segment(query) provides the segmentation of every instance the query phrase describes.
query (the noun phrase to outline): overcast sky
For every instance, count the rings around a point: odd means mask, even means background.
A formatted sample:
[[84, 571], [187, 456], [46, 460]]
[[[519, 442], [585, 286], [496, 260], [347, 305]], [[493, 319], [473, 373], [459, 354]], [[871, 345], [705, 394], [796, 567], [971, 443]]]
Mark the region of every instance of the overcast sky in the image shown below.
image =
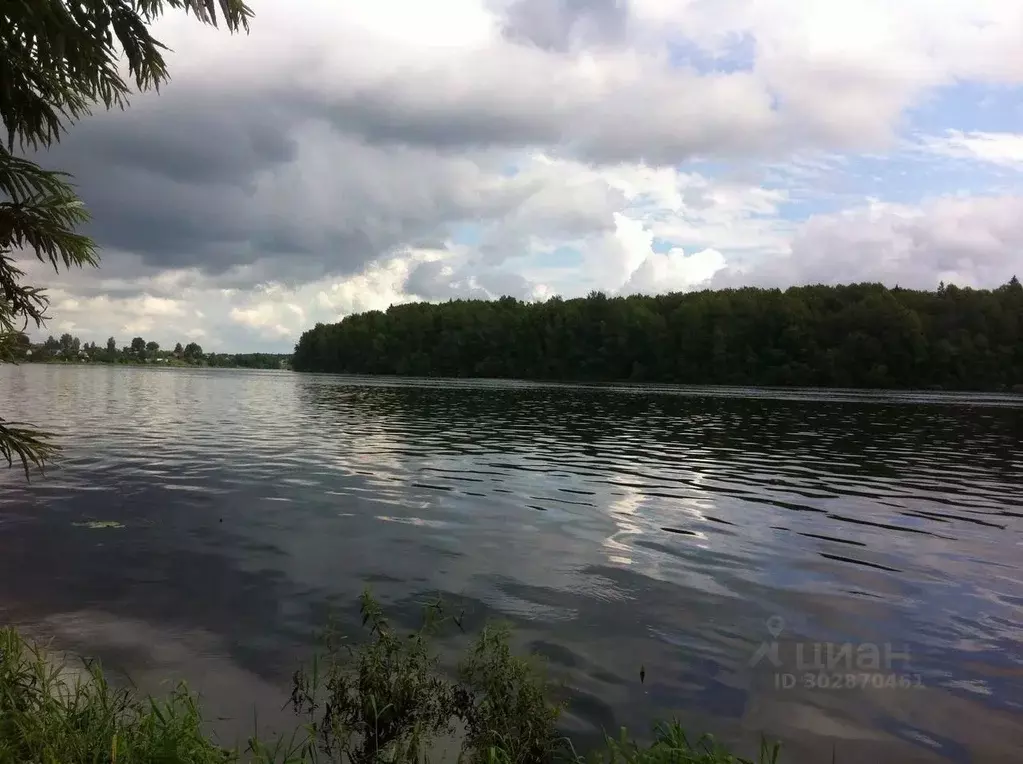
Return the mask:
[[71, 171], [95, 219], [90, 229], [103, 250], [100, 270], [59, 274], [31, 265], [31, 277], [51, 288], [51, 333], [70, 331], [86, 341], [142, 335], [166, 346], [195, 339], [210, 351], [289, 351], [306, 327], [397, 302], [466, 296], [540, 298], [553, 294], [661, 292], [743, 284], [778, 286], [865, 280], [932, 288], [940, 281], [995, 287], [1023, 269], [1023, 3], [1015, 0], [255, 0], [251, 34], [232, 37], [172, 12], [156, 28], [168, 45], [172, 82], [159, 93], [135, 96], [129, 110], [98, 114], [72, 128], [62, 144], [39, 158], [45, 165]]

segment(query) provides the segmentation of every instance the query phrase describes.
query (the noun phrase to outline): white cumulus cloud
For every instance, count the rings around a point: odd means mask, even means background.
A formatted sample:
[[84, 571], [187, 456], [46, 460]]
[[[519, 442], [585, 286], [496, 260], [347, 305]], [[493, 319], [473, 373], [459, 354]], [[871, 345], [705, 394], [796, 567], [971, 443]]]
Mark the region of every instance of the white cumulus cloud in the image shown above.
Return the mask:
[[[97, 114], [78, 125], [41, 162], [73, 172], [95, 220], [89, 230], [102, 248], [102, 269], [58, 274], [27, 261], [30, 278], [51, 289], [51, 331], [69, 326], [86, 341], [140, 334], [166, 344], [195, 337], [214, 350], [287, 350], [311, 324], [408, 300], [510, 295], [533, 300], [556, 294], [655, 292], [744, 283], [773, 285], [866, 280], [932, 287], [940, 279], [992, 287], [1022, 269], [1019, 225], [1022, 195], [1011, 171], [1023, 167], [1018, 104], [1023, 90], [1023, 4], [996, 0], [631, 0], [627, 1], [454, 0], [433, 4], [403, 0], [303, 0], [302, 4], [255, 0], [251, 35], [228, 36], [179, 13], [165, 14], [154, 30], [169, 44], [172, 81], [160, 94], [137, 95], [128, 111]], [[963, 173], [936, 179], [952, 158]]]

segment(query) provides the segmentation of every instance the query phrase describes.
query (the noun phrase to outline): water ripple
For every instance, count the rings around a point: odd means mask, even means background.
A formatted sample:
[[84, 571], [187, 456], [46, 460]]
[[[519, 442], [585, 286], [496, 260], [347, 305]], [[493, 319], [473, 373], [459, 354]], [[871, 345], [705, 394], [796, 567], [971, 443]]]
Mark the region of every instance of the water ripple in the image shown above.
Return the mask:
[[[0, 608], [43, 616], [91, 603], [127, 618], [186, 624], [225, 636], [237, 661], [286, 666], [334, 603], [346, 603], [368, 582], [399, 608], [431, 590], [517, 622], [523, 638], [554, 656], [578, 708], [573, 722], [645, 724], [650, 715], [717, 709], [706, 722], [736, 737], [757, 729], [808, 745], [823, 734], [882, 741], [870, 757], [901, 762], [910, 754], [983, 759], [1018, 745], [1023, 684], [1023, 579], [1017, 574], [1023, 538], [1022, 404], [1011, 396], [575, 386], [455, 380], [400, 380], [232, 371], [25, 366], [0, 369], [8, 403], [20, 418], [57, 431], [66, 447], [58, 466], [26, 486], [14, 471], [0, 475], [0, 577], [6, 582]], [[866, 691], [776, 693], [750, 663], [775, 617], [789, 643], [892, 643], [902, 647], [925, 688], [915, 695]], [[119, 523], [117, 530], [92, 530], [92, 521]], [[635, 682], [639, 665], [647, 666], [648, 685]]]

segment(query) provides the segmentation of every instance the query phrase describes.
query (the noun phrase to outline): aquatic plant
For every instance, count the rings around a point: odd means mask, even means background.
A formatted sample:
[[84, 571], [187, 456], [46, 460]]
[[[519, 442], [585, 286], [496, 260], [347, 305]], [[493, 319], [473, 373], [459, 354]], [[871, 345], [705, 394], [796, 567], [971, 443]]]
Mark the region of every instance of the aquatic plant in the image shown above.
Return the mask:
[[[222, 747], [207, 733], [197, 697], [181, 684], [164, 701], [141, 696], [132, 689], [112, 686], [96, 663], [85, 662], [80, 671], [22, 638], [14, 629], [0, 629], [0, 764], [75, 762], [193, 764], [240, 762], [295, 764], [327, 762], [408, 764], [449, 759], [468, 764], [539, 764], [543, 762], [613, 764], [754, 764], [730, 753], [707, 735], [691, 741], [678, 721], [657, 726], [650, 744], [638, 744], [623, 729], [617, 738], [606, 738], [604, 747], [581, 756], [558, 731], [557, 723], [564, 706], [551, 700], [551, 688], [537, 659], [512, 654], [507, 627], [486, 626], [469, 648], [454, 673], [444, 672], [430, 643], [441, 625], [459, 620], [444, 616], [440, 602], [426, 606], [421, 628], [404, 633], [390, 623], [368, 591], [361, 598], [362, 621], [369, 638], [355, 646], [330, 629], [320, 655], [294, 674], [290, 703], [300, 721], [291, 737], [266, 742], [253, 735], [243, 749]], [[777, 763], [778, 747], [764, 744], [758, 760], [762, 764]], [[439, 744], [454, 741], [457, 751], [446, 755]]]
[[140, 697], [130, 689], [111, 686], [96, 663], [86, 662], [79, 668], [54, 657], [21, 637], [13, 628], [0, 629], [0, 760], [3, 764], [92, 762], [194, 764], [231, 761], [234, 754], [216, 745], [203, 730], [203, 721], [196, 698], [181, 685], [164, 700]]

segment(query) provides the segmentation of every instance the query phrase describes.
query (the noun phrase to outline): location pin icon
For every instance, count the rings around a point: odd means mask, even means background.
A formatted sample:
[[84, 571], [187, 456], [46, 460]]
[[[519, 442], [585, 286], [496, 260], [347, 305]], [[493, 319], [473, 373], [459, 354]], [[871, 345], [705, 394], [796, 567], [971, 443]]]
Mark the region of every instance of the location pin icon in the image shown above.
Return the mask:
[[775, 615], [768, 618], [766, 624], [769, 632], [773, 638], [777, 638], [784, 629], [784, 620], [781, 616]]

